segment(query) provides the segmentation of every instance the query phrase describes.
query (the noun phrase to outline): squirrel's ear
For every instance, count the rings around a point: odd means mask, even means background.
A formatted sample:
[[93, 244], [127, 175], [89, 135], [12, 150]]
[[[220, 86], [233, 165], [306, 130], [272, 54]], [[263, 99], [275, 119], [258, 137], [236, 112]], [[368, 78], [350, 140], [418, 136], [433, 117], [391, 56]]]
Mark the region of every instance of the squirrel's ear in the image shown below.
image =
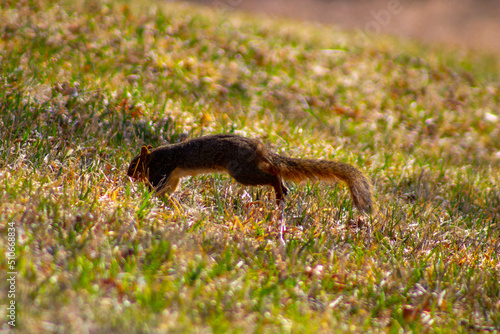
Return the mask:
[[142, 161], [145, 161], [149, 155], [150, 153], [150, 148], [152, 148], [152, 147], [150, 144], [148, 147], [144, 146], [142, 146], [140, 156]]
[[148, 145], [147, 148], [149, 150], [153, 149], [153, 146], [152, 145]]

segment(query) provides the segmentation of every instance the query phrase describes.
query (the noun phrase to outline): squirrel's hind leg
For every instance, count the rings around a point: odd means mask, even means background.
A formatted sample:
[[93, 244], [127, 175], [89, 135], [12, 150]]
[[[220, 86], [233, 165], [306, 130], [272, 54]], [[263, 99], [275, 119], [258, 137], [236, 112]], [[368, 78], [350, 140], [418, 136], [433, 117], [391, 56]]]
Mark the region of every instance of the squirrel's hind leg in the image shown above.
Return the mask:
[[258, 168], [250, 165], [237, 164], [233, 164], [228, 170], [229, 174], [238, 182], [244, 185], [256, 186], [259, 185], [268, 185], [273, 187], [275, 191], [276, 195], [276, 199], [278, 204], [282, 201], [288, 192], [288, 190], [285, 186], [282, 181], [278, 176], [265, 172]]
[[272, 185], [275, 191], [277, 204], [278, 206], [283, 205], [284, 205], [284, 199], [287, 194], [288, 194], [288, 190], [281, 180], [277, 177], [276, 178], [278, 182], [273, 184]]

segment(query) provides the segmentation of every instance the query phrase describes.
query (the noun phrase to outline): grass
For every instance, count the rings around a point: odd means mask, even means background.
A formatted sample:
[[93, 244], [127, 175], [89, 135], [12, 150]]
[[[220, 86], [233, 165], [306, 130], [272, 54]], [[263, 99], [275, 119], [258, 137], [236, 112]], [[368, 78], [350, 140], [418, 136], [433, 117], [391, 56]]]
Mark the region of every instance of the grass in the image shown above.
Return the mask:
[[[6, 254], [8, 223], [16, 223], [16, 327], [22, 332], [126, 333], [160, 332], [309, 333], [326, 332], [469, 332], [468, 325], [500, 328], [500, 211], [499, 68], [492, 56], [426, 46], [386, 37], [359, 38], [359, 34], [294, 22], [271, 20], [158, 1], [32, 1], [2, 4], [0, 27], [0, 249]], [[373, 181], [379, 210], [369, 218], [357, 216], [345, 187], [317, 183], [291, 184], [286, 209], [287, 228], [284, 250], [279, 242], [279, 222], [270, 188], [243, 188], [225, 175], [209, 175], [186, 179], [172, 200], [152, 196], [142, 184], [133, 184], [125, 175], [125, 168], [143, 143], [158, 145], [176, 141], [185, 132], [191, 137], [220, 132], [233, 132], [262, 139], [278, 152], [291, 156], [336, 159], [361, 167]], [[0, 257], [1, 280], [7, 279], [8, 264], [6, 256]], [[2, 306], [9, 304], [8, 289], [2, 285], [0, 296]], [[1, 308], [2, 319], [8, 319], [5, 307]]]

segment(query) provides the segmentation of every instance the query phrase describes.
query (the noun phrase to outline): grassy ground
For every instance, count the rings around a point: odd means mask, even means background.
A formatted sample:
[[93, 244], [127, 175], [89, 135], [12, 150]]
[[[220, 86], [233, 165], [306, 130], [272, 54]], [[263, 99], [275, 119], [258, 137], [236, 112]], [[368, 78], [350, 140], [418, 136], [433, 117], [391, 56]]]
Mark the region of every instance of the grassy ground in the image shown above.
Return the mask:
[[[155, 1], [28, 1], [3, 3], [0, 12], [0, 253], [8, 253], [8, 225], [16, 226], [15, 267], [10, 267], [8, 255], [0, 257], [0, 279], [4, 282], [15, 268], [15, 298], [8, 297], [10, 285], [0, 285], [2, 328], [8, 328], [6, 304], [16, 300], [16, 327], [22, 332], [68, 333], [219, 332], [311, 333], [326, 332], [467, 332], [472, 325], [500, 327], [500, 138], [498, 65], [486, 55], [424, 47], [411, 42], [344, 32], [292, 22], [278, 22]], [[271, 189], [242, 187], [224, 175], [209, 175], [186, 179], [172, 200], [152, 197], [144, 185], [131, 183], [123, 172], [143, 143], [156, 145], [176, 141], [183, 132], [192, 137], [220, 132], [233, 132], [262, 139], [282, 155], [336, 159], [361, 167], [373, 181], [379, 210], [369, 218], [359, 216], [352, 206], [346, 187], [315, 183], [292, 185], [286, 208], [287, 229], [285, 250], [278, 243], [279, 226]]]

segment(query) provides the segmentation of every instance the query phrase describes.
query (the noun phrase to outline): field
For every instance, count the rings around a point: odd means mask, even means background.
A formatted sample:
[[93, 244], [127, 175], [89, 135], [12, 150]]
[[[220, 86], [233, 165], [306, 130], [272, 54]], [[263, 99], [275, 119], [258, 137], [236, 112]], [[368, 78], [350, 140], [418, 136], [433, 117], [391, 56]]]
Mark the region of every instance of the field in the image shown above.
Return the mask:
[[[5, 2], [0, 8], [0, 280], [1, 330], [13, 325], [22, 333], [308, 333], [415, 332], [466, 333], [473, 329], [500, 331], [500, 76], [498, 57], [452, 49], [285, 20], [270, 20], [232, 12], [158, 1], [53, 1], [33, 0]], [[216, 174], [186, 178], [172, 198], [153, 196], [143, 183], [133, 183], [124, 172], [143, 144], [158, 145], [177, 142], [182, 135], [193, 137], [214, 133], [235, 133], [260, 139], [282, 155], [344, 161], [360, 168], [371, 178], [378, 209], [370, 216], [363, 216], [353, 208], [347, 188], [341, 184], [317, 183], [290, 184], [285, 210], [285, 246], [279, 242], [280, 219], [271, 188], [241, 186], [226, 175]]]

